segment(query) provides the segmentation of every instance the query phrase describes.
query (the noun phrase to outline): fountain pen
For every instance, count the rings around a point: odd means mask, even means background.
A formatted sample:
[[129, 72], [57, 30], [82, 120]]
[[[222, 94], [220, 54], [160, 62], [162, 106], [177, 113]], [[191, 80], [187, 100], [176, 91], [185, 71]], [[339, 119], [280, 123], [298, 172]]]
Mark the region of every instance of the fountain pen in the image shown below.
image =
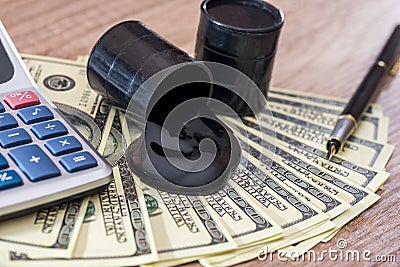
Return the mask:
[[334, 154], [343, 149], [344, 144], [351, 134], [356, 130], [360, 116], [364, 113], [370, 101], [374, 97], [383, 81], [383, 78], [390, 75], [393, 76], [397, 73], [400, 65], [400, 25], [397, 25], [374, 64], [369, 70], [369, 71], [348, 103], [338, 118], [334, 128], [326, 143], [327, 153], [327, 159], [330, 160]]

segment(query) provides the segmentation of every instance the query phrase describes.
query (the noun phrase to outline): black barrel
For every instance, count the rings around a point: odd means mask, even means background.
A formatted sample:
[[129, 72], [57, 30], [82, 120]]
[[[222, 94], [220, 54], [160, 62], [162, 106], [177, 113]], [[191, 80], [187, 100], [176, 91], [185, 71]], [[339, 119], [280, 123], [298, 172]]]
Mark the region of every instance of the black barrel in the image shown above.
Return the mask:
[[139, 21], [125, 21], [110, 28], [98, 41], [92, 50], [88, 61], [87, 72], [88, 81], [92, 88], [109, 99], [114, 101], [123, 108], [127, 108], [132, 97], [138, 89], [144, 82], [155, 74], [164, 69], [180, 63], [191, 62], [196, 60], [152, 31]]
[[[225, 64], [240, 70], [255, 82], [265, 96], [267, 96], [276, 52], [280, 33], [284, 20], [282, 11], [263, 1], [259, 0], [205, 0], [201, 5], [201, 13], [200, 22], [198, 28], [195, 52], [195, 58], [204, 61], [211, 61]], [[231, 101], [230, 95], [226, 100]], [[217, 98], [223, 97], [218, 95]]]

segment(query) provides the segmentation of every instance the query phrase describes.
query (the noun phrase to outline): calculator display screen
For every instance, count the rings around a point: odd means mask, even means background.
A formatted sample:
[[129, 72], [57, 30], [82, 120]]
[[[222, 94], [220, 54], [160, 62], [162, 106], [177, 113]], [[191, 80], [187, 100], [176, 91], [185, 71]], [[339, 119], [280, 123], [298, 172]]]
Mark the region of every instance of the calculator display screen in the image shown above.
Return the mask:
[[1, 40], [0, 41], [0, 84], [4, 83], [8, 81], [12, 78], [14, 73], [14, 69], [12, 64], [8, 56]]

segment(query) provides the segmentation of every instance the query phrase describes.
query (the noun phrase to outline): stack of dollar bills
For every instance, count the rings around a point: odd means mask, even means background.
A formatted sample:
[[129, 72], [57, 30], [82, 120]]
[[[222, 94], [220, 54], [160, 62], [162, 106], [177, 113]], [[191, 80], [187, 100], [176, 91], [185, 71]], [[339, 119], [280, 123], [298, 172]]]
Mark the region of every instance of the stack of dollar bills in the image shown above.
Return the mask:
[[[246, 166], [240, 165], [224, 189], [212, 195], [195, 197], [162, 192], [140, 183], [140, 179], [130, 172], [123, 151], [135, 134], [124, 124], [124, 111], [110, 104], [89, 87], [86, 76], [86, 65], [87, 57], [83, 56], [74, 61], [31, 55], [22, 55], [24, 62], [40, 88], [113, 166], [114, 179], [105, 190], [91, 196], [38, 211], [32, 214], [0, 223], [0, 266], [167, 266], [196, 261], [205, 266], [227, 266], [257, 258], [261, 253], [284, 252], [291, 258], [301, 255], [320, 242], [327, 242], [347, 223], [375, 203], [380, 198], [376, 193], [390, 176], [384, 169], [395, 147], [387, 143], [389, 121], [378, 105], [371, 105], [361, 119], [359, 128], [346, 144], [343, 151], [327, 162], [325, 143], [338, 116], [344, 108], [346, 101], [341, 99], [272, 88], [269, 93], [269, 105], [275, 120], [261, 114], [258, 122], [248, 117], [243, 124], [233, 127], [239, 140], [247, 135], [249, 146], [242, 153], [250, 159]], [[272, 124], [275, 128], [275, 143], [272, 147], [268, 142], [260, 142], [259, 129], [263, 129], [267, 136]], [[275, 148], [273, 158], [268, 158], [260, 152]]]

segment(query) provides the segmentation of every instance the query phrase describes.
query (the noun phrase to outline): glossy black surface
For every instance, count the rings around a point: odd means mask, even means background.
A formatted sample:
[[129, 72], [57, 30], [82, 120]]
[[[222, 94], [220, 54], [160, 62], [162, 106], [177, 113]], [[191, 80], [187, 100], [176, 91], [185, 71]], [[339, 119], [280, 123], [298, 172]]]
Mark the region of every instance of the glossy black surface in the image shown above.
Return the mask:
[[[144, 134], [128, 147], [127, 154], [128, 164], [136, 174], [148, 184], [158, 189], [173, 193], [185, 193], [195, 195], [201, 195], [210, 194], [222, 189], [228, 179], [231, 172], [233, 172], [240, 160], [241, 154], [240, 146], [235, 136], [206, 106], [199, 108], [193, 107], [193, 112], [199, 115], [187, 122], [175, 121], [174, 126], [177, 124], [182, 126], [178, 136], [174, 136], [168, 126], [164, 124], [167, 117], [176, 106], [188, 99], [209, 96], [209, 85], [202, 83], [193, 83], [179, 86], [164, 94], [154, 105], [149, 113]], [[174, 158], [178, 161], [183, 157], [191, 161], [195, 161], [205, 152], [211, 152], [212, 148], [202, 147], [204, 151], [200, 151], [200, 142], [205, 139], [209, 139], [215, 144], [216, 148], [215, 158], [208, 167], [200, 171], [190, 172], [173, 165], [170, 160]], [[162, 144], [171, 144], [174, 140], [178, 140], [180, 150], [174, 150]], [[161, 129], [169, 133], [165, 140], [161, 141]]]
[[121, 107], [126, 108], [132, 97], [140, 86], [153, 75], [166, 68], [180, 63], [189, 62], [193, 62], [194, 59], [153, 32], [140, 22], [136, 21], [125, 21], [111, 28], [101, 37], [92, 50], [89, 59], [87, 69], [87, 76], [91, 87], [99, 93], [106, 96], [110, 99], [115, 101]]
[[[240, 148], [231, 132], [226, 130], [217, 121], [200, 117], [191, 121], [184, 126], [179, 136], [180, 151], [173, 151], [162, 146], [160, 138], [154, 138], [160, 136], [161, 127], [154, 123], [148, 122], [146, 126], [146, 132], [145, 136], [140, 138], [128, 148], [130, 157], [128, 159], [130, 166], [133, 166], [133, 171], [141, 177], [150, 182], [149, 184], [159, 189], [175, 193], [182, 193], [179, 187], [191, 187], [194, 191], [187, 191], [188, 194], [209, 194], [219, 190], [224, 186], [230, 174], [236, 167], [239, 162], [240, 156]], [[203, 170], [196, 172], [188, 172], [174, 166], [170, 163], [171, 155], [176, 155], [176, 159], [180, 159], [180, 152], [189, 160], [197, 160], [202, 153], [199, 148], [200, 143], [204, 138], [209, 138], [216, 144], [217, 150], [215, 158], [208, 167]], [[171, 183], [176, 186], [167, 186], [162, 183], [160, 179], [153, 179], [159, 175]], [[200, 191], [194, 187], [200, 188], [203, 187]], [[234, 160], [230, 161], [232, 155]], [[150, 166], [148, 159], [152, 162]], [[168, 152], [168, 157], [164, 154]], [[233, 156], [232, 153], [238, 153]]]
[[393, 67], [396, 62], [400, 59], [400, 24], [396, 26], [384, 47], [378, 57], [378, 60], [381, 60], [386, 63], [389, 67]]
[[326, 159], [327, 158], [329, 161], [333, 156], [334, 154], [338, 153], [341, 147], [341, 145], [339, 141], [335, 139], [332, 139], [328, 141], [326, 145], [327, 153]]
[[5, 50], [1, 41], [0, 39], [0, 83], [4, 83], [8, 81], [13, 77], [14, 73], [14, 68]]
[[[280, 10], [267, 3], [260, 0], [233, 0], [229, 1], [213, 0], [205, 0], [201, 6], [201, 16], [197, 34], [197, 38], [195, 51], [196, 59], [204, 61], [212, 61], [228, 65], [237, 69], [245, 74], [255, 82], [266, 97], [271, 78], [274, 60], [281, 28], [283, 24], [283, 15]], [[229, 100], [232, 96], [227, 96], [225, 100]]]
[[224, 25], [250, 30], [263, 30], [272, 26], [272, 27], [278, 24], [273, 14], [262, 8], [263, 7], [256, 2], [247, 1], [225, 1], [225, 4], [217, 3], [208, 5], [207, 10], [208, 13], [215, 21]]
[[[127, 21], [114, 26], [101, 37], [93, 49], [89, 59], [87, 72], [89, 83], [96, 91], [114, 101], [123, 108], [128, 108], [127, 113], [129, 118], [136, 118], [138, 114], [129, 110], [136, 103], [146, 109], [143, 113], [144, 118], [140, 119], [144, 126], [144, 132], [130, 144], [126, 152], [126, 157], [130, 169], [140, 177], [143, 182], [158, 189], [173, 193], [199, 195], [212, 193], [222, 188], [237, 165], [241, 156], [241, 149], [238, 141], [229, 128], [222, 123], [205, 105], [199, 107], [191, 106], [187, 109], [187, 113], [193, 113], [192, 119], [188, 121], [174, 120], [173, 127], [179, 126], [180, 131], [178, 137], [168, 133], [166, 143], [161, 142], [161, 131], [172, 132], [164, 123], [167, 117], [175, 107], [188, 100], [202, 97], [207, 99], [213, 96], [213, 88], [209, 83], [189, 82], [182, 85], [175, 85], [176, 81], [184, 77], [192, 75], [196, 78], [202, 77], [208, 73], [202, 66], [193, 65], [170, 72], [151, 93], [140, 91], [149, 89], [141, 86], [152, 76], [169, 67], [182, 63], [189, 62], [193, 63], [195, 60], [137, 21]], [[170, 158], [180, 159], [184, 158], [191, 161], [196, 161], [201, 155], [200, 142], [205, 139], [211, 140], [216, 148], [215, 158], [207, 168], [194, 172], [188, 171], [171, 164]], [[175, 150], [164, 145], [178, 139], [179, 147]], [[134, 94], [138, 92], [145, 98], [138, 98]], [[207, 154], [210, 147], [202, 147]], [[129, 103], [134, 95], [134, 102]]]

